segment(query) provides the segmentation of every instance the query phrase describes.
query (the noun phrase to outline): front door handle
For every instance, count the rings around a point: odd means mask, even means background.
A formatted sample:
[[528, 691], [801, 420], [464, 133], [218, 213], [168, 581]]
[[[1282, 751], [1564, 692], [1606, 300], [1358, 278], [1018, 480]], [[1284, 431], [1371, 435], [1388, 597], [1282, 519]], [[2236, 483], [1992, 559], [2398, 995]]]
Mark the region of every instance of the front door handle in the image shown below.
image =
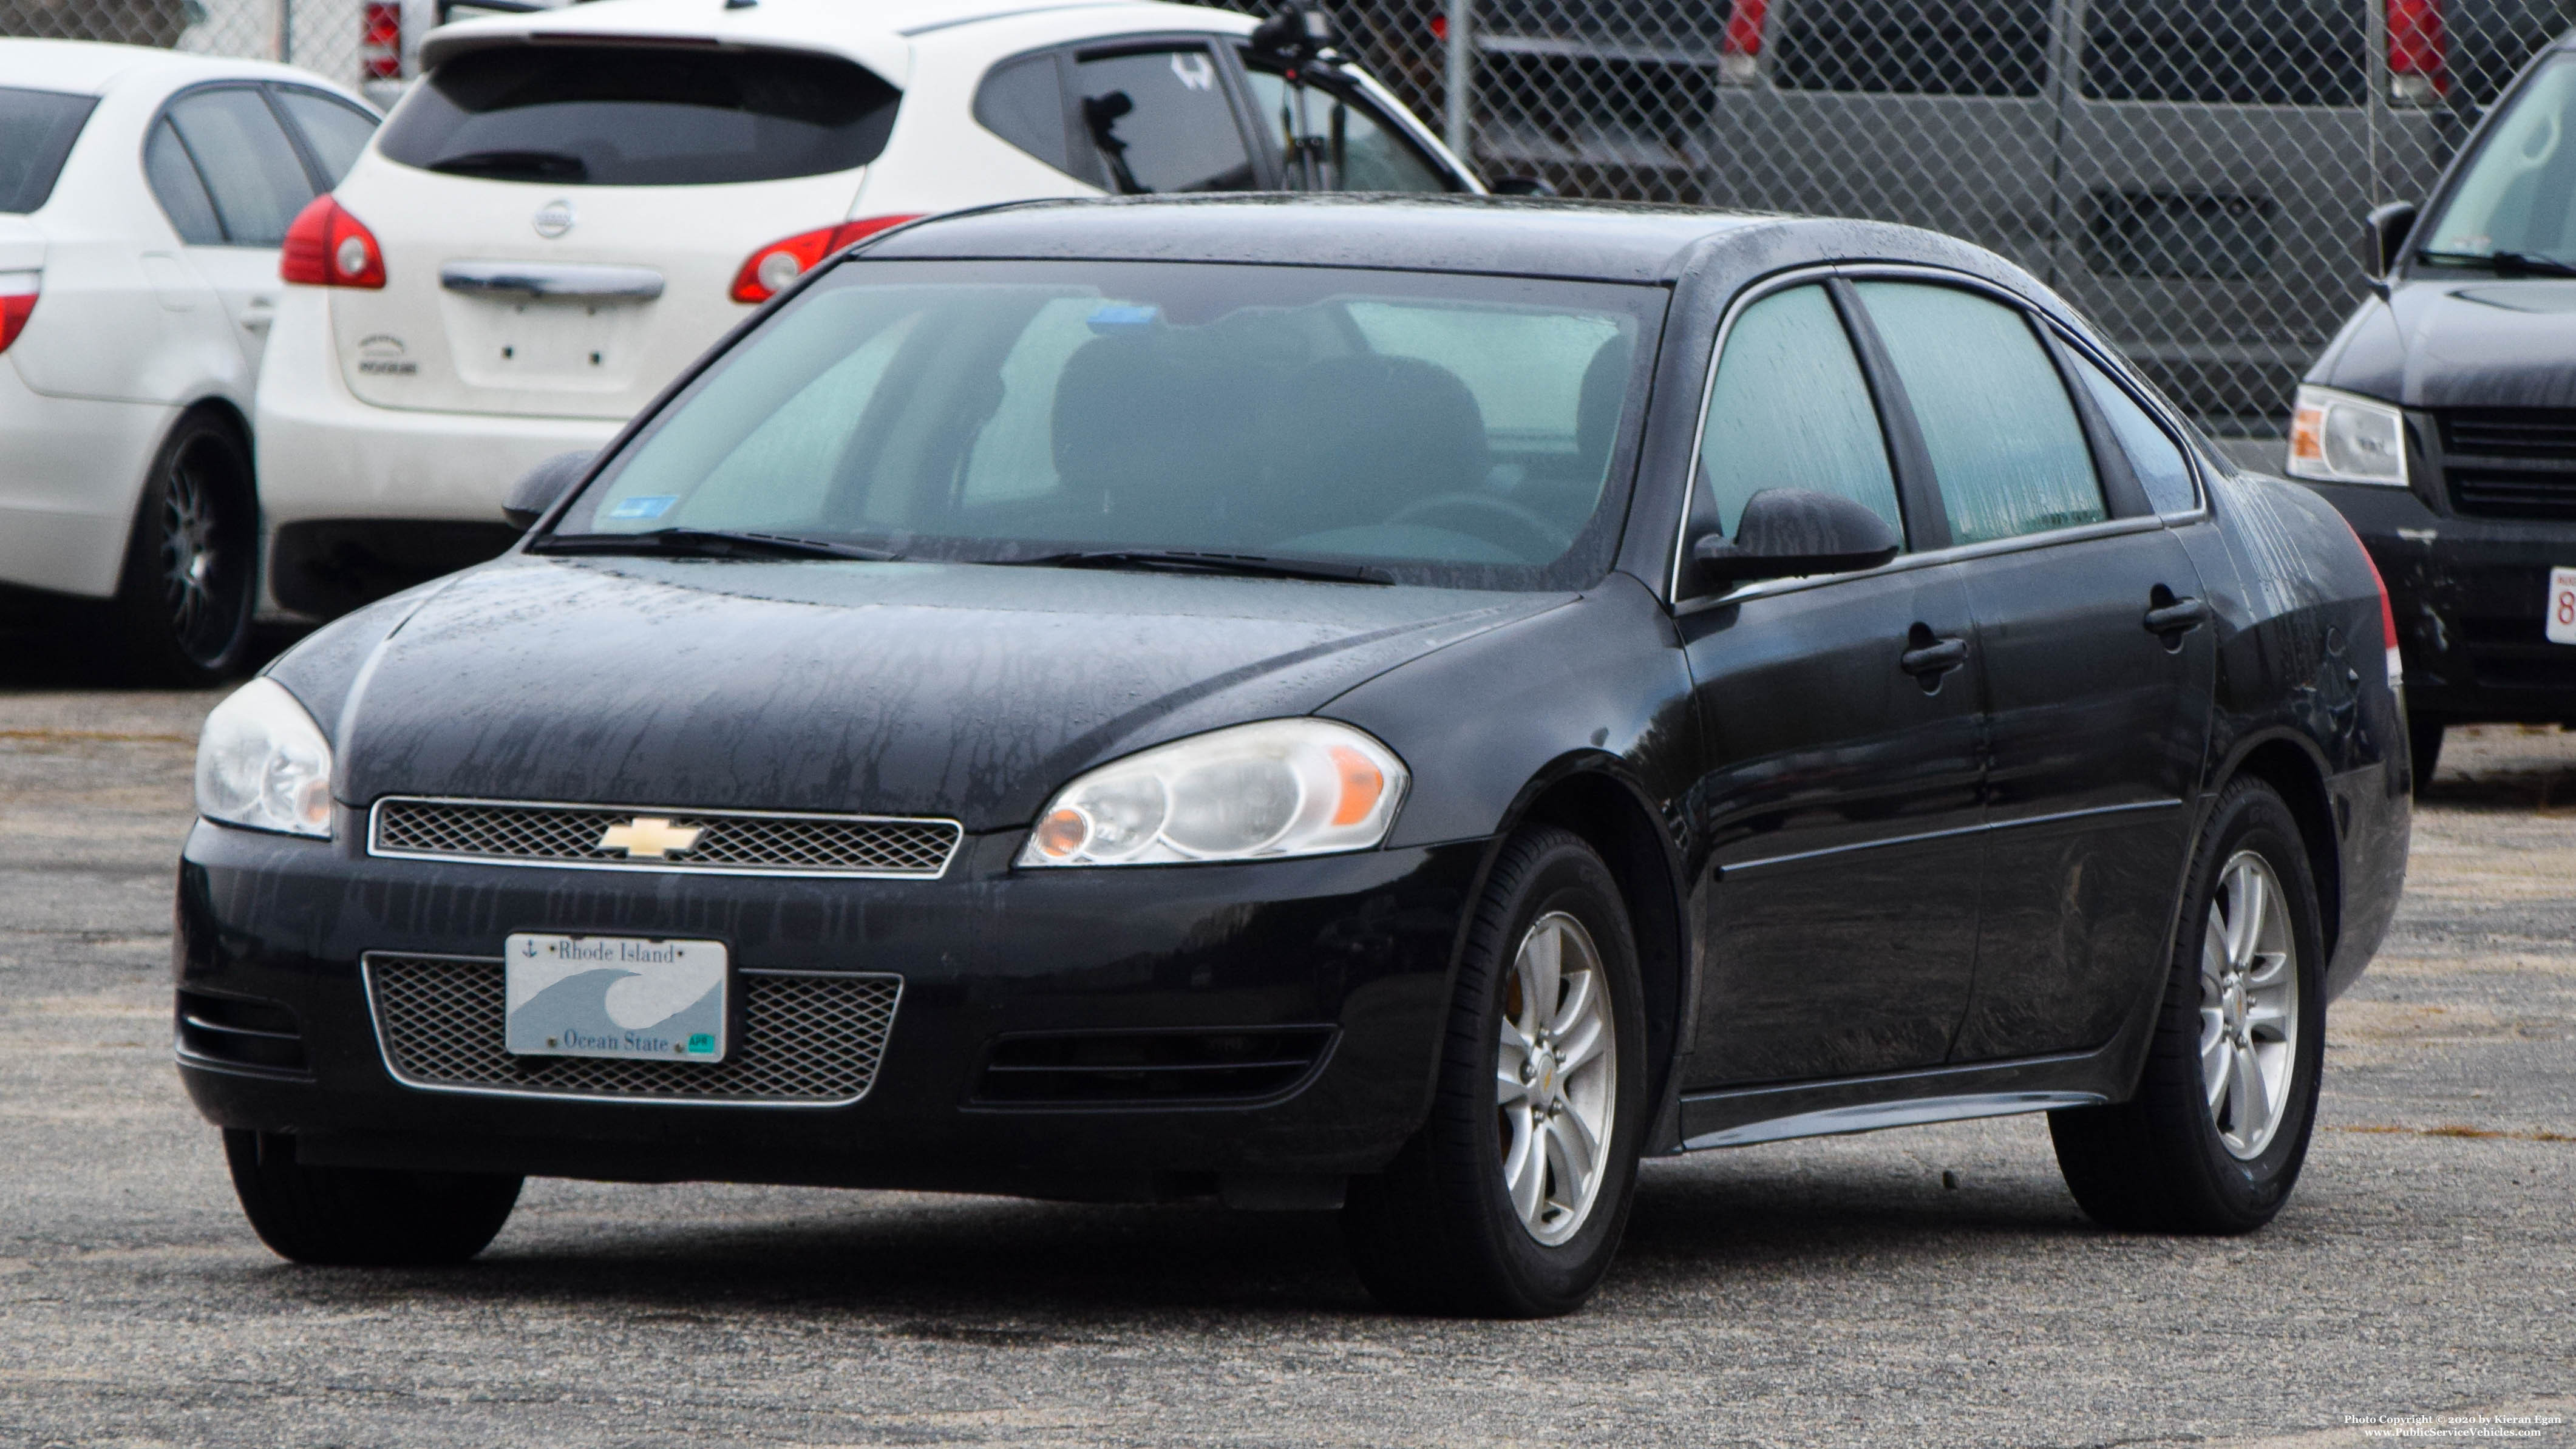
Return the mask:
[[1966, 661], [1968, 643], [1963, 638], [1944, 638], [1908, 649], [1900, 656], [1900, 666], [1904, 671], [1917, 677], [1938, 676], [1958, 667]]
[[2144, 625], [2149, 633], [2169, 637], [2195, 629], [2207, 620], [2210, 611], [2205, 601], [2196, 597], [2189, 597], [2151, 608], [2144, 614]]

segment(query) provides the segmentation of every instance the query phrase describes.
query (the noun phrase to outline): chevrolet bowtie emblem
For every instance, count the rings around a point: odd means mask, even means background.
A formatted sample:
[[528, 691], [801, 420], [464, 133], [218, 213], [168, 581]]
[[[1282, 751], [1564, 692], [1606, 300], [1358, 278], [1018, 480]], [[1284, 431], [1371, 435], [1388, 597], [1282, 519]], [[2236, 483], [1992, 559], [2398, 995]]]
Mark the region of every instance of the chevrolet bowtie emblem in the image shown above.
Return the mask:
[[702, 832], [702, 827], [674, 826], [668, 818], [638, 817], [630, 821], [609, 827], [598, 840], [598, 849], [623, 851], [628, 859], [663, 859], [692, 848]]

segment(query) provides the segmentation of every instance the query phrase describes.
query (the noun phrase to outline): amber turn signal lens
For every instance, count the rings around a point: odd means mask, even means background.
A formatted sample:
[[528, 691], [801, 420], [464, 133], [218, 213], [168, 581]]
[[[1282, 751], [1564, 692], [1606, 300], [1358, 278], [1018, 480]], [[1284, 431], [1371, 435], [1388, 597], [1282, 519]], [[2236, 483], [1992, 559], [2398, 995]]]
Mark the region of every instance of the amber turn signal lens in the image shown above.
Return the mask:
[[1065, 858], [1077, 853], [1090, 838], [1090, 824], [1080, 811], [1069, 808], [1060, 808], [1042, 819], [1035, 832], [1036, 845], [1048, 857]]
[[1335, 746], [1329, 752], [1341, 785], [1341, 796], [1330, 822], [1336, 826], [1351, 826], [1367, 819], [1376, 806], [1385, 789], [1385, 777], [1378, 767], [1358, 751], [1346, 746]]

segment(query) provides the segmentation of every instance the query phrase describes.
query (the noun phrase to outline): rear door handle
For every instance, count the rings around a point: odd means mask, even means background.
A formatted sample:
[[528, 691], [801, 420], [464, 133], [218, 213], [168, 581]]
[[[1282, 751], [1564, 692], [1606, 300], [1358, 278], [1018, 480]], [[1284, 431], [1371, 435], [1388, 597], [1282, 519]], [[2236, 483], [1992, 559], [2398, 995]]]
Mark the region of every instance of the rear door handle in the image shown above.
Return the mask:
[[1920, 677], [1942, 674], [1963, 664], [1967, 655], [1967, 642], [1960, 638], [1945, 638], [1926, 645], [1906, 650], [1900, 657], [1900, 666], [1905, 672]]
[[2161, 636], [2172, 636], [2199, 627], [2209, 617], [2209, 607], [2203, 600], [2193, 597], [2178, 600], [2168, 605], [2150, 608], [2144, 616], [2144, 626], [2151, 633]]

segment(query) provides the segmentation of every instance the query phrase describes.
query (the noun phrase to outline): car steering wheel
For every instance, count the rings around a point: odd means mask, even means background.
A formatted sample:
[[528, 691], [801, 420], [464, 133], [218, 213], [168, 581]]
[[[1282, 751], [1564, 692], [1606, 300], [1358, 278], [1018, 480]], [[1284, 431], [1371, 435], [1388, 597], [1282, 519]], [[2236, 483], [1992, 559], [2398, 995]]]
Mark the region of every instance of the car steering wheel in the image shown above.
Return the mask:
[[1524, 505], [1487, 494], [1460, 491], [1437, 495], [1408, 505], [1383, 521], [1388, 525], [1426, 524], [1475, 537], [1511, 552], [1519, 562], [1544, 563], [1562, 554], [1570, 542], [1561, 528]]

